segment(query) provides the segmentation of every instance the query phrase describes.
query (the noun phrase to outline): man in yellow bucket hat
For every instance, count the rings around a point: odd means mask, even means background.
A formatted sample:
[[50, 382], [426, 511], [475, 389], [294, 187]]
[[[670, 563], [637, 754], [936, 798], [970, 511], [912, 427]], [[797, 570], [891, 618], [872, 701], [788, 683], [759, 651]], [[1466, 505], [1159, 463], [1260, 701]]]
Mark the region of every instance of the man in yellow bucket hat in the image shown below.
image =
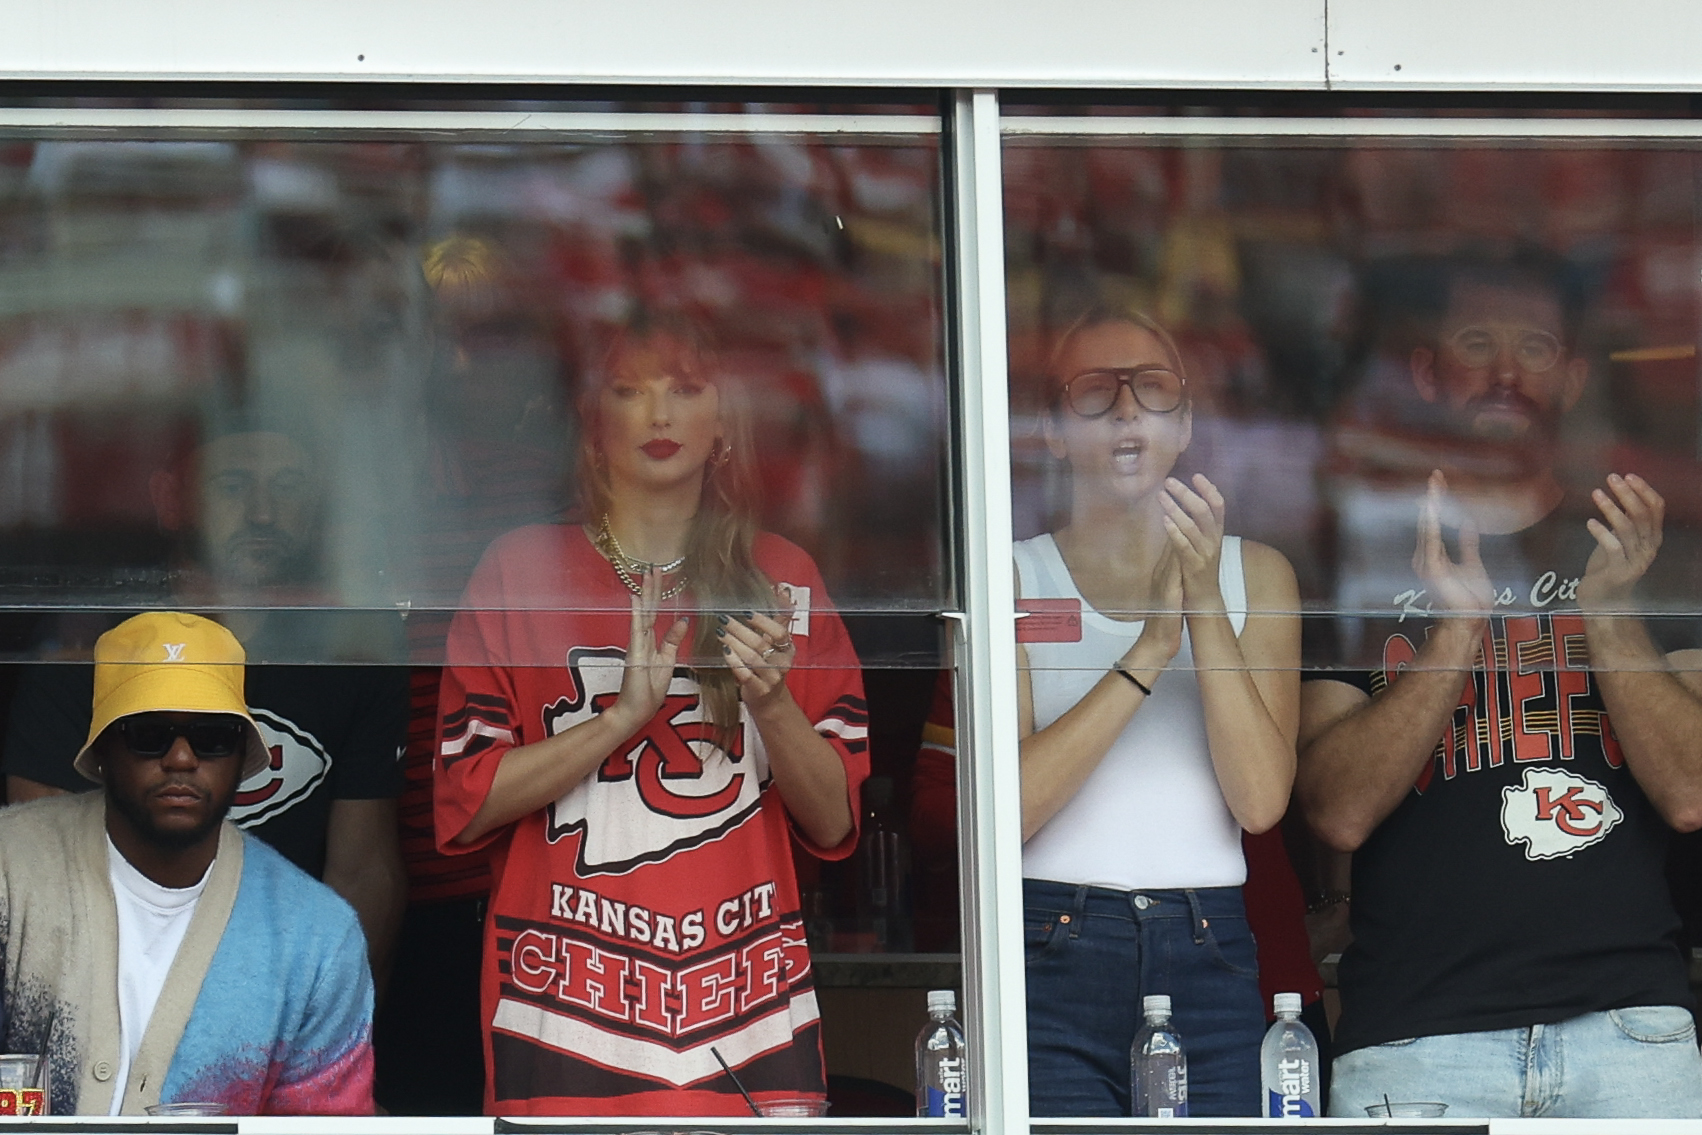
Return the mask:
[[49, 1053], [51, 1111], [61, 1114], [137, 1114], [161, 1102], [216, 1103], [232, 1114], [368, 1114], [372, 1113], [371, 984], [361, 927], [347, 902], [226, 820], [240, 781], [270, 759], [244, 699], [244, 650], [227, 629], [205, 618], [170, 611], [134, 616], [100, 637], [95, 648], [93, 723], [75, 767], [104, 788], [101, 792], [50, 797], [0, 811], [0, 956], [8, 960], [0, 986], [1, 1033], [12, 1050]]

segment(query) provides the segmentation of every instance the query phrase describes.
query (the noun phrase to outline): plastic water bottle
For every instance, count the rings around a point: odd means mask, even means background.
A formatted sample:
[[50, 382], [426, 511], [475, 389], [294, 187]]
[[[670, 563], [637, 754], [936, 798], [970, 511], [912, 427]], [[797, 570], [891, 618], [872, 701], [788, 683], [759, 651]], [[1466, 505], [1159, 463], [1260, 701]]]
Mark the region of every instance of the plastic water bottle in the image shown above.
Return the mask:
[[1303, 1000], [1299, 993], [1279, 993], [1274, 996], [1274, 1010], [1278, 1018], [1268, 1031], [1261, 1045], [1261, 1069], [1265, 1100], [1265, 1116], [1269, 1118], [1295, 1119], [1321, 1116], [1318, 1048], [1313, 1034], [1299, 1019]]
[[927, 1117], [950, 1117], [963, 1118], [967, 1116], [967, 1043], [962, 1027], [955, 1018], [956, 996], [953, 990], [932, 990], [927, 995], [927, 1007], [931, 1018], [916, 1041], [917, 1115]]
[[1172, 1009], [1169, 995], [1148, 995], [1143, 998], [1144, 1027], [1137, 1033], [1131, 1049], [1131, 1082], [1134, 1117], [1181, 1118], [1188, 1116], [1188, 1097], [1186, 1056], [1180, 1036], [1170, 1022]]

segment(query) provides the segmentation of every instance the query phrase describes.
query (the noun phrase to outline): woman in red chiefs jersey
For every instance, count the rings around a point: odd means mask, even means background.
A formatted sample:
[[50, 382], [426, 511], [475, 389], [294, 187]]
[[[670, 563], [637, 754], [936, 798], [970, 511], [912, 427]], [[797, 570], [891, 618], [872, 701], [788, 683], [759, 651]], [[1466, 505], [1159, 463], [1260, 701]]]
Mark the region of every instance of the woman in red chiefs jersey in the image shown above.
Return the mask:
[[792, 838], [824, 858], [847, 855], [855, 843], [858, 789], [867, 772], [866, 714], [856, 656], [808, 555], [755, 525], [750, 441], [739, 393], [690, 325], [658, 321], [621, 333], [581, 399], [583, 523], [525, 527], [494, 541], [476, 570], [450, 634], [434, 783], [438, 843], [448, 852], [492, 845], [495, 881], [486, 935], [482, 996], [487, 1065], [486, 1110], [504, 1114], [738, 1114], [747, 1107], [716, 1057], [726, 1060], [757, 1099], [824, 1095], [819, 1019], [792, 867]]

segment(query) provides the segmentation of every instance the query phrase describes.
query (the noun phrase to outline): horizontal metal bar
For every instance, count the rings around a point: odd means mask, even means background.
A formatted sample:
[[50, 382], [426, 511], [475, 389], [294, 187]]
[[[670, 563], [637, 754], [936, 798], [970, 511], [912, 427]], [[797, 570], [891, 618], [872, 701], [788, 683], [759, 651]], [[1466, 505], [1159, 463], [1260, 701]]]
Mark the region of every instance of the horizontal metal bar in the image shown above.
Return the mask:
[[163, 136], [236, 134], [255, 135], [448, 135], [481, 139], [530, 139], [547, 136], [658, 134], [770, 134], [924, 136], [940, 133], [940, 119], [931, 115], [645, 112], [407, 111], [369, 110], [282, 110], [223, 108], [0, 107], [0, 131], [36, 134], [127, 133]]
[[1006, 116], [1001, 122], [1001, 132], [1008, 138], [1026, 137], [1104, 139], [1124, 137], [1187, 138], [1282, 138], [1295, 137], [1412, 140], [1521, 140], [1647, 141], [1702, 140], [1702, 119], [1484, 118], [1197, 117], [1120, 115], [1116, 116]]

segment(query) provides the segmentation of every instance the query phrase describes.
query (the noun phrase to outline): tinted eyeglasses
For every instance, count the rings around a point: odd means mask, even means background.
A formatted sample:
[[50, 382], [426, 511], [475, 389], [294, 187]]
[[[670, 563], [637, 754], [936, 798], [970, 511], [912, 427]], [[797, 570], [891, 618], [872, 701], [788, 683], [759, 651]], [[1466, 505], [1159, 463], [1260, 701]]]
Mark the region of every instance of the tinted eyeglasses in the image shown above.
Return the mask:
[[1495, 364], [1503, 349], [1508, 349], [1520, 367], [1529, 373], [1540, 373], [1548, 370], [1559, 362], [1564, 352], [1563, 345], [1557, 337], [1549, 332], [1534, 328], [1498, 330], [1489, 327], [1473, 325], [1462, 328], [1448, 339], [1448, 346], [1463, 365], [1475, 369], [1487, 368]]
[[1096, 418], [1109, 412], [1115, 404], [1122, 388], [1127, 385], [1140, 408], [1152, 413], [1169, 413], [1179, 408], [1185, 398], [1186, 378], [1167, 367], [1150, 365], [1138, 367], [1091, 370], [1078, 375], [1063, 387], [1062, 400], [1076, 414], [1085, 418]]
[[245, 725], [241, 719], [227, 715], [200, 718], [179, 722], [157, 714], [139, 714], [123, 718], [116, 724], [119, 736], [131, 753], [147, 760], [164, 758], [179, 737], [185, 738], [198, 759], [205, 760], [223, 759], [242, 753], [246, 747]]

